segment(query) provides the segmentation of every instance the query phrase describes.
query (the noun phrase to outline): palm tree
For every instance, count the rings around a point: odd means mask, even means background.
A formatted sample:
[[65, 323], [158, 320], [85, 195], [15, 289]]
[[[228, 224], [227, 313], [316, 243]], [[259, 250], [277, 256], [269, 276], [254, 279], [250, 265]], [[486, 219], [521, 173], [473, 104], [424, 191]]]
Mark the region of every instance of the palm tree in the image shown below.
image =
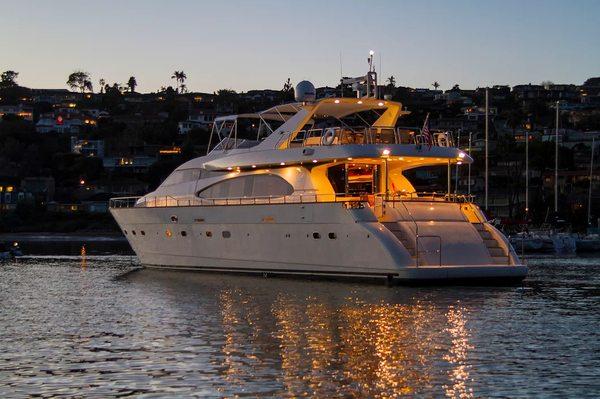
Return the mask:
[[388, 87], [393, 88], [397, 87], [396, 86], [396, 81], [394, 76], [392, 75], [387, 79], [388, 85]]
[[106, 82], [104, 78], [100, 78], [99, 81], [100, 89], [100, 93], [103, 94], [104, 92], [104, 88], [106, 84]]
[[172, 76], [171, 78], [176, 80], [177, 83], [180, 89], [180, 93], [182, 92], [185, 87], [184, 83], [187, 78], [187, 77], [184, 71], [180, 71], [175, 71]]
[[440, 87], [440, 85], [437, 81], [433, 81], [435, 82], [431, 85], [435, 88], [433, 89], [436, 90]]
[[127, 84], [127, 85], [129, 88], [131, 93], [134, 93], [136, 88], [137, 84], [136, 78], [133, 76], [131, 76], [128, 81]]

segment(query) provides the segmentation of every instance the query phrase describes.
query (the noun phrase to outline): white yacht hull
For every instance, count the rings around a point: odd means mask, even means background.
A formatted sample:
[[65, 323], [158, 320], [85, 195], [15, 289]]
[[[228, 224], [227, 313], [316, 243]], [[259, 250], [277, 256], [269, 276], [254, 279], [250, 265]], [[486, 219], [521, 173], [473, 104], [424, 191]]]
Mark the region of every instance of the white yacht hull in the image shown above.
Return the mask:
[[[487, 255], [474, 227], [467, 221], [440, 221], [443, 226], [436, 226], [443, 236], [438, 247], [435, 241], [418, 243], [419, 251], [411, 250], [387, 224], [379, 221], [370, 207], [349, 209], [342, 203], [308, 203], [300, 204], [111, 208], [111, 211], [143, 265], [148, 267], [204, 271], [327, 276], [408, 280], [458, 280], [475, 279], [520, 280], [527, 274], [527, 268], [519, 264], [509, 243], [505, 264], [499, 264]], [[421, 230], [425, 232], [429, 223], [401, 220], [403, 215], [396, 215], [398, 226], [405, 228], [422, 223]]]

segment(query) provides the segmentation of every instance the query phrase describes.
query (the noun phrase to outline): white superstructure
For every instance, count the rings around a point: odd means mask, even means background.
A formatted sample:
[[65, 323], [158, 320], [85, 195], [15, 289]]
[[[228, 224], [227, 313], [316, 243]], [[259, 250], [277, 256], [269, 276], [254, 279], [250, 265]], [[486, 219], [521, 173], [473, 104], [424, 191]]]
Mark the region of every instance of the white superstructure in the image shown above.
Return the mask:
[[408, 280], [465, 279], [474, 278], [521, 280], [527, 272], [505, 237], [487, 222], [480, 210], [468, 197], [446, 193], [417, 193], [403, 172], [422, 166], [438, 165], [448, 167], [473, 161], [468, 155], [453, 146], [450, 135], [441, 133], [432, 135], [432, 141], [420, 133], [395, 128], [399, 117], [407, 113], [400, 103], [368, 97], [364, 98], [332, 98], [281, 105], [259, 113], [218, 118], [214, 121], [209, 154], [181, 165], [154, 191], [140, 198], [116, 198], [111, 200], [111, 211], [142, 263], [146, 266], [198, 270], [367, 277]]

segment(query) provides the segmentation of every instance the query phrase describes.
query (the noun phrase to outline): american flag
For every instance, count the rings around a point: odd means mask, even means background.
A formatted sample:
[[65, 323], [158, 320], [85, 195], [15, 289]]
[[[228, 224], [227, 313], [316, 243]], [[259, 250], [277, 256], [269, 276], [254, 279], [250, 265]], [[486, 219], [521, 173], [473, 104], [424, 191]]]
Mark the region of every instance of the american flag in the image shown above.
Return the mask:
[[424, 122], [423, 128], [421, 129], [421, 133], [424, 137], [429, 149], [431, 149], [431, 148], [433, 144], [433, 137], [430, 131], [429, 126], [429, 113], [428, 113]]

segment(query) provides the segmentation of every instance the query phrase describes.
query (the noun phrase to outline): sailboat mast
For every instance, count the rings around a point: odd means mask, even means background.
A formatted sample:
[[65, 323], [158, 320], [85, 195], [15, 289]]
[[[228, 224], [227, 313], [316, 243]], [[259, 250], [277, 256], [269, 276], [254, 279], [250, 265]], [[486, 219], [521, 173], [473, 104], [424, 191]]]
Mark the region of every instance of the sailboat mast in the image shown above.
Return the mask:
[[554, 196], [554, 212], [557, 213], [558, 211], [558, 156], [559, 124], [559, 101], [556, 101], [556, 110], [555, 133], [555, 163]]
[[485, 210], [488, 211], [488, 180], [489, 164], [489, 160], [488, 156], [489, 154], [488, 150], [489, 132], [489, 93], [488, 88], [486, 88], [485, 95]]
[[591, 226], [591, 213], [592, 191], [592, 187], [593, 169], [594, 157], [595, 141], [595, 137], [593, 137], [592, 140], [591, 152], [590, 169], [589, 182], [588, 203], [588, 225]]
[[525, 164], [526, 162], [525, 169], [526, 184], [525, 195], [525, 212], [526, 220], [528, 220], [529, 206], [529, 133], [526, 129], [525, 136]]

